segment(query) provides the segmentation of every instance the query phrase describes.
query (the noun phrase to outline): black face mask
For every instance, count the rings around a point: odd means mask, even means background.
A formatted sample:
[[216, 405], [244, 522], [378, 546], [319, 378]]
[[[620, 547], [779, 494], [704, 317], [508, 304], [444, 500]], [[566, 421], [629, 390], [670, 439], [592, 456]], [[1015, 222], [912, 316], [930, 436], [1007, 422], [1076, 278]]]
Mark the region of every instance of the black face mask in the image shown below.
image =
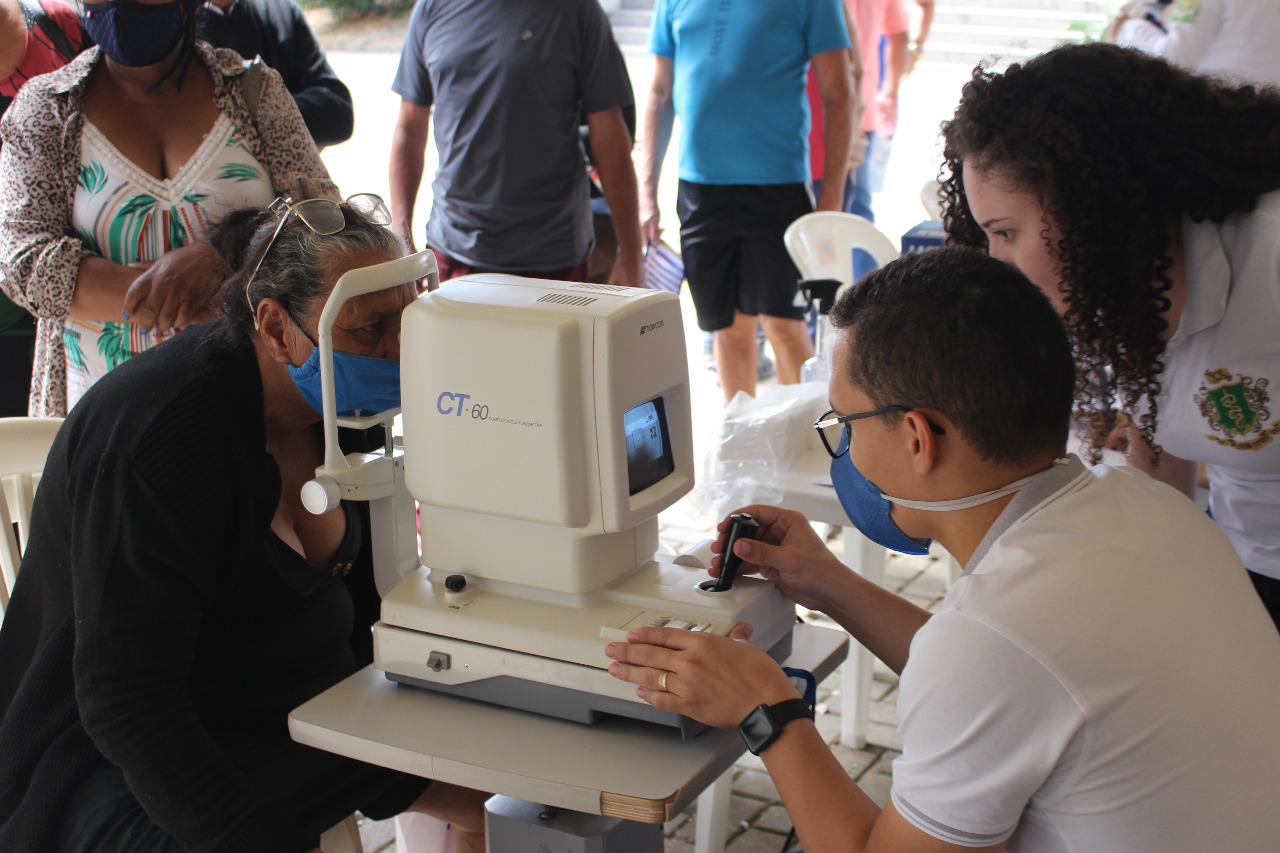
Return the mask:
[[141, 3], [134, 0], [105, 0], [105, 2], [85, 2], [83, 20], [86, 31], [100, 46], [105, 55], [120, 65], [138, 67], [154, 64], [164, 59], [181, 39], [183, 32], [181, 0], [175, 0], [157, 5]]

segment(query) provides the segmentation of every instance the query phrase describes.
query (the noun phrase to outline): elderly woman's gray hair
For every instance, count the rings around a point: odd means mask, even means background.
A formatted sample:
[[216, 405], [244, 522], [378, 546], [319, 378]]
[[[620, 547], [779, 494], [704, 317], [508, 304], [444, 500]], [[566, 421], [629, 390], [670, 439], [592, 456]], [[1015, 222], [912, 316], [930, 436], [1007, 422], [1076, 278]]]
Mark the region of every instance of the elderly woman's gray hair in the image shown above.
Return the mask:
[[327, 294], [337, 259], [373, 252], [393, 257], [403, 256], [407, 250], [403, 240], [386, 227], [374, 223], [348, 204], [339, 205], [345, 220], [343, 230], [332, 234], [318, 234], [297, 215], [289, 215], [273, 242], [272, 237], [280, 223], [279, 216], [267, 209], [240, 209], [227, 215], [211, 238], [211, 243], [234, 272], [223, 287], [222, 312], [238, 332], [248, 334], [253, 328], [257, 305], [264, 298], [276, 299], [294, 318], [305, 317], [313, 303]]

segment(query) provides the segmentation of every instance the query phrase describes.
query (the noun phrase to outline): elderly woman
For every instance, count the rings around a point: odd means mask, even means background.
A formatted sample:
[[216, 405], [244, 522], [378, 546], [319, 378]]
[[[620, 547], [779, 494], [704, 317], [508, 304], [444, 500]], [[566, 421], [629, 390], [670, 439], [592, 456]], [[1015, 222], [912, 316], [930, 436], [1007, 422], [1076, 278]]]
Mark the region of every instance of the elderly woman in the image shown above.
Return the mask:
[[265, 205], [287, 189], [295, 174], [306, 175], [334, 191], [296, 106], [277, 73], [269, 70], [246, 71], [237, 53], [214, 50], [194, 39], [199, 0], [115, 0], [84, 3], [84, 28], [98, 44], [62, 69], [26, 84], [0, 124], [0, 263], [5, 293], [39, 319], [29, 412], [60, 417], [107, 371], [189, 323], [212, 316], [215, 292], [225, 273], [202, 239], [211, 225], [230, 209]]
[[[192, 327], [168, 343], [132, 359], [94, 385], [67, 419], [51, 451], [33, 511], [31, 538], [0, 636], [0, 847], [16, 851], [312, 851], [322, 831], [356, 809], [379, 818], [413, 807], [454, 823], [461, 850], [483, 850], [483, 795], [357, 763], [291, 742], [286, 727], [289, 710], [366, 664], [370, 615], [358, 603], [377, 600], [361, 516], [349, 508], [315, 517], [301, 507], [300, 488], [322, 460], [323, 440], [308, 384], [320, 312], [336, 280], [346, 271], [399, 257], [405, 252], [400, 239], [350, 206], [324, 200], [278, 201], [268, 209], [231, 214], [216, 239], [235, 274], [226, 285], [221, 320]], [[400, 311], [415, 295], [409, 284], [349, 300], [333, 325], [334, 353], [376, 361], [399, 360]], [[380, 199], [365, 196], [363, 206], [383, 222], [390, 221]]]
[[944, 221], [953, 242], [981, 247], [1018, 267], [1050, 297], [1066, 321], [1078, 358], [1077, 400], [1096, 450], [1113, 428], [1113, 411], [1127, 414], [1129, 461], [1191, 494], [1198, 463], [1207, 463], [1213, 516], [1230, 538], [1275, 621], [1280, 624], [1280, 425], [1269, 404], [1270, 387], [1280, 373], [1280, 93], [1248, 87], [1230, 87], [1112, 44], [1061, 47], [999, 74], [977, 70], [965, 87], [953, 120], [944, 125]]

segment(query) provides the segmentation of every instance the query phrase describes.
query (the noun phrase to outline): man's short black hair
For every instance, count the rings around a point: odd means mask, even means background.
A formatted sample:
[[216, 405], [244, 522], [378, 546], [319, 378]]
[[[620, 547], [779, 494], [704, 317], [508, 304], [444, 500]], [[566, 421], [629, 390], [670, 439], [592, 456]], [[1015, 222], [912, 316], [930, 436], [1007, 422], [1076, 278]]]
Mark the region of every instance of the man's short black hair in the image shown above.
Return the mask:
[[984, 459], [1000, 464], [1020, 465], [1047, 451], [1061, 452], [1069, 431], [1075, 381], [1073, 357], [1063, 324], [1047, 298], [1015, 268], [972, 248], [944, 248], [905, 256], [872, 273], [840, 295], [830, 316], [836, 328], [851, 331], [848, 360], [842, 365], [853, 385], [869, 396], [874, 406], [899, 405], [932, 410], [944, 415]]

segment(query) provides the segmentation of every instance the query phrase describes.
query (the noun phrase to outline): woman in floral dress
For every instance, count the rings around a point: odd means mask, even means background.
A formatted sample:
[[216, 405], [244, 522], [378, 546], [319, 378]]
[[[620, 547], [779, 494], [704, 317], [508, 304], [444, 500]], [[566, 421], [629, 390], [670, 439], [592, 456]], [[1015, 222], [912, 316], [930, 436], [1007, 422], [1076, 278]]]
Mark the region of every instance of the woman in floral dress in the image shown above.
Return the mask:
[[116, 3], [85, 3], [85, 27], [98, 44], [64, 68], [29, 82], [0, 123], [0, 258], [6, 293], [40, 319], [29, 414], [61, 417], [105, 372], [213, 312], [210, 299], [226, 272], [202, 237], [225, 212], [250, 205], [264, 206], [287, 191], [296, 175], [305, 175], [337, 195], [289, 92], [275, 71], [249, 72], [238, 55], [194, 40], [197, 0], [126, 0]]

